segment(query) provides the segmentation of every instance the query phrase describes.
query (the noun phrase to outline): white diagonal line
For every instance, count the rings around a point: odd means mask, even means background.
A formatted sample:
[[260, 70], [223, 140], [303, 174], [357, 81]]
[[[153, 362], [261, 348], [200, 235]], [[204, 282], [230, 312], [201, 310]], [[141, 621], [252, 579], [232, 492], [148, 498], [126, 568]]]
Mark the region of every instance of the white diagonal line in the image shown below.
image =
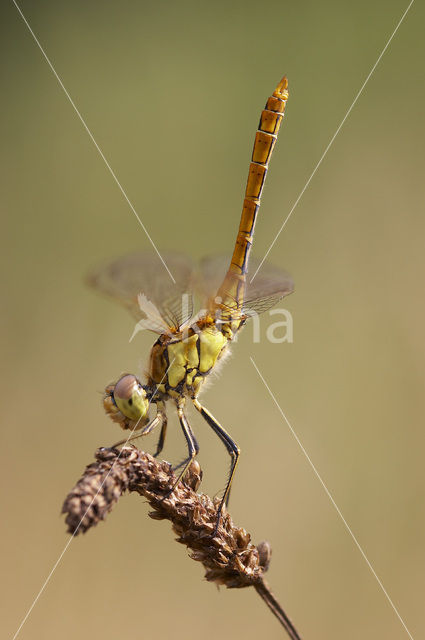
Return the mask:
[[[78, 524], [52, 568], [20, 624], [12, 639], [12, 640], [16, 640], [16, 639], [25, 623], [49, 582], [59, 564], [77, 533], [85, 517], [102, 488], [107, 479], [111, 473], [117, 461], [120, 457], [123, 449], [121, 449], [95, 495], [81, 518]], [[168, 371], [174, 362], [175, 358], [174, 358], [168, 367], [163, 377], [156, 387], [155, 391], [152, 396], [148, 405], [148, 410], [153, 400]], [[124, 448], [131, 438], [138, 426], [141, 419], [140, 417], [122, 447]]]
[[22, 18], [29, 31], [58, 82], [82, 124], [104, 162], [118, 187], [136, 218], [158, 256], [168, 273], [174, 284], [176, 282], [171, 272], [142, 221], [129, 198], [123, 188], [105, 156], [95, 139], [93, 135], [60, 78], [54, 67], [18, 5], [16, 0], [12, 1]]
[[257, 366], [253, 358], [251, 356], [250, 359], [259, 376], [280, 413], [309, 463], [327, 495], [342, 521], [347, 530], [370, 570], [375, 578], [388, 601], [411, 640], [414, 640], [411, 634], [402, 618], [389, 595], [380, 579], [376, 573], [361, 546], [344, 517], [330, 492], [297, 435], [270, 388]]
[[411, 7], [414, 1], [415, 0], [411, 0], [381, 52], [362, 85], [345, 115], [313, 170], [309, 178], [301, 191], [279, 230], [275, 236], [264, 256], [252, 277], [250, 281], [252, 283], [258, 272], [269, 254], [303, 195], [321, 164], [334, 141], [363, 91], [365, 87], [380, 61]]

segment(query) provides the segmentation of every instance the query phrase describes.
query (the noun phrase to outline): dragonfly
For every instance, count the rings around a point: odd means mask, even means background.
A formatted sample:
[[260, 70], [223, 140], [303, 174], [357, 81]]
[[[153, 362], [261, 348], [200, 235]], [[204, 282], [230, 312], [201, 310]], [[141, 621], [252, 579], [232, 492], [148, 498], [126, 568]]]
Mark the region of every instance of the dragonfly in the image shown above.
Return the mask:
[[[191, 264], [179, 254], [167, 256], [167, 265], [175, 277], [175, 283], [152, 257], [139, 252], [107, 263], [90, 274], [89, 283], [96, 289], [122, 303], [138, 321], [138, 327], [151, 330], [159, 336], [151, 349], [146, 379], [142, 381], [134, 374], [124, 373], [117, 382], [106, 387], [103, 404], [108, 415], [124, 429], [133, 431], [129, 439], [119, 442], [115, 447], [160, 428], [155, 457], [160, 454], [164, 446], [167, 427], [167, 405], [174, 405], [187, 446], [187, 458], [174, 468], [180, 470], [173, 491], [200, 450], [185, 410], [186, 403], [190, 402], [223, 443], [230, 457], [230, 469], [226, 485], [217, 509], [216, 532], [219, 525], [223, 507], [228, 504], [231, 486], [240, 455], [240, 448], [214, 416], [198, 399], [208, 377], [223, 361], [236, 335], [252, 315], [265, 312], [294, 289], [293, 281], [287, 273], [264, 263], [252, 279], [247, 270], [258, 265], [250, 257], [255, 225], [269, 163], [283, 118], [288, 97], [288, 81], [284, 75], [262, 110], [253, 148], [240, 221], [232, 257], [221, 277], [223, 259], [215, 257], [204, 258], [200, 267], [202, 286], [207, 291], [201, 311], [195, 315], [192, 288], [196, 288]], [[155, 405], [155, 416], [150, 417], [150, 408]]]

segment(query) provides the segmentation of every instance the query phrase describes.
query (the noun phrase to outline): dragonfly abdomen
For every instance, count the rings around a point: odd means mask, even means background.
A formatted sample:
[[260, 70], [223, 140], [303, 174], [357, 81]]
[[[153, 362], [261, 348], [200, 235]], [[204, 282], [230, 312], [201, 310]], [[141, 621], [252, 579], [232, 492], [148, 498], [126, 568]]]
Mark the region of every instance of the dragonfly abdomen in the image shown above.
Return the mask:
[[271, 156], [274, 148], [289, 94], [287, 89], [288, 83], [286, 77], [284, 77], [268, 100], [262, 113], [256, 134], [248, 176], [241, 219], [229, 270], [217, 294], [221, 299], [223, 306], [240, 309], [244, 300], [246, 275], [248, 269], [248, 260], [253, 238], [256, 219], [260, 204], [260, 200]]

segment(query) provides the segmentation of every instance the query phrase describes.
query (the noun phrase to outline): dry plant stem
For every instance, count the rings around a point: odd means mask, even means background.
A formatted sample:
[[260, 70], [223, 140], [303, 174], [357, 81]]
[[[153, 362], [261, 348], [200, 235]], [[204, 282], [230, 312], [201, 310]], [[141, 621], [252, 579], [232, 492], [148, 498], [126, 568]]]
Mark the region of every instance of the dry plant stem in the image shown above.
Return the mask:
[[301, 640], [297, 631], [281, 606], [272, 593], [266, 581], [263, 579], [254, 585], [257, 592], [266, 603], [269, 608], [278, 619], [281, 624], [286, 630], [289, 636], [293, 640]]
[[135, 491], [146, 498], [153, 510], [148, 515], [157, 520], [167, 519], [171, 521], [173, 530], [177, 535], [177, 541], [187, 546], [191, 557], [204, 565], [206, 579], [229, 588], [239, 588], [253, 586], [286, 630], [292, 640], [302, 640], [262, 577], [269, 565], [271, 550], [269, 543], [263, 542], [256, 546], [251, 543], [251, 536], [245, 529], [235, 526], [228, 512], [224, 509], [216, 532], [217, 509], [220, 503], [219, 499], [212, 500], [206, 494], [197, 494], [202, 475], [199, 463], [193, 462], [185, 476], [184, 482], [179, 482], [172, 492], [176, 478], [169, 463], [160, 461], [132, 446], [126, 446], [120, 450], [113, 448], [97, 449], [95, 462], [87, 467], [82, 477], [67, 497], [62, 508], [69, 533], [76, 535], [83, 533], [106, 517], [123, 493]]

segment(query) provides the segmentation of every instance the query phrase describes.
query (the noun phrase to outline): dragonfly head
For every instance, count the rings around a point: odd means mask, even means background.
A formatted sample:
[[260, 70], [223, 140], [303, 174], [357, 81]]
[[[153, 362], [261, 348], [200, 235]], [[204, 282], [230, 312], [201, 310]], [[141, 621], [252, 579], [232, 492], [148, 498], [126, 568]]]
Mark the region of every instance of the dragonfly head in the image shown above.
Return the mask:
[[147, 414], [149, 406], [149, 401], [147, 393], [145, 389], [137, 378], [131, 374], [126, 374], [119, 379], [113, 390], [113, 400], [118, 408], [124, 416], [134, 421], [142, 420]]

